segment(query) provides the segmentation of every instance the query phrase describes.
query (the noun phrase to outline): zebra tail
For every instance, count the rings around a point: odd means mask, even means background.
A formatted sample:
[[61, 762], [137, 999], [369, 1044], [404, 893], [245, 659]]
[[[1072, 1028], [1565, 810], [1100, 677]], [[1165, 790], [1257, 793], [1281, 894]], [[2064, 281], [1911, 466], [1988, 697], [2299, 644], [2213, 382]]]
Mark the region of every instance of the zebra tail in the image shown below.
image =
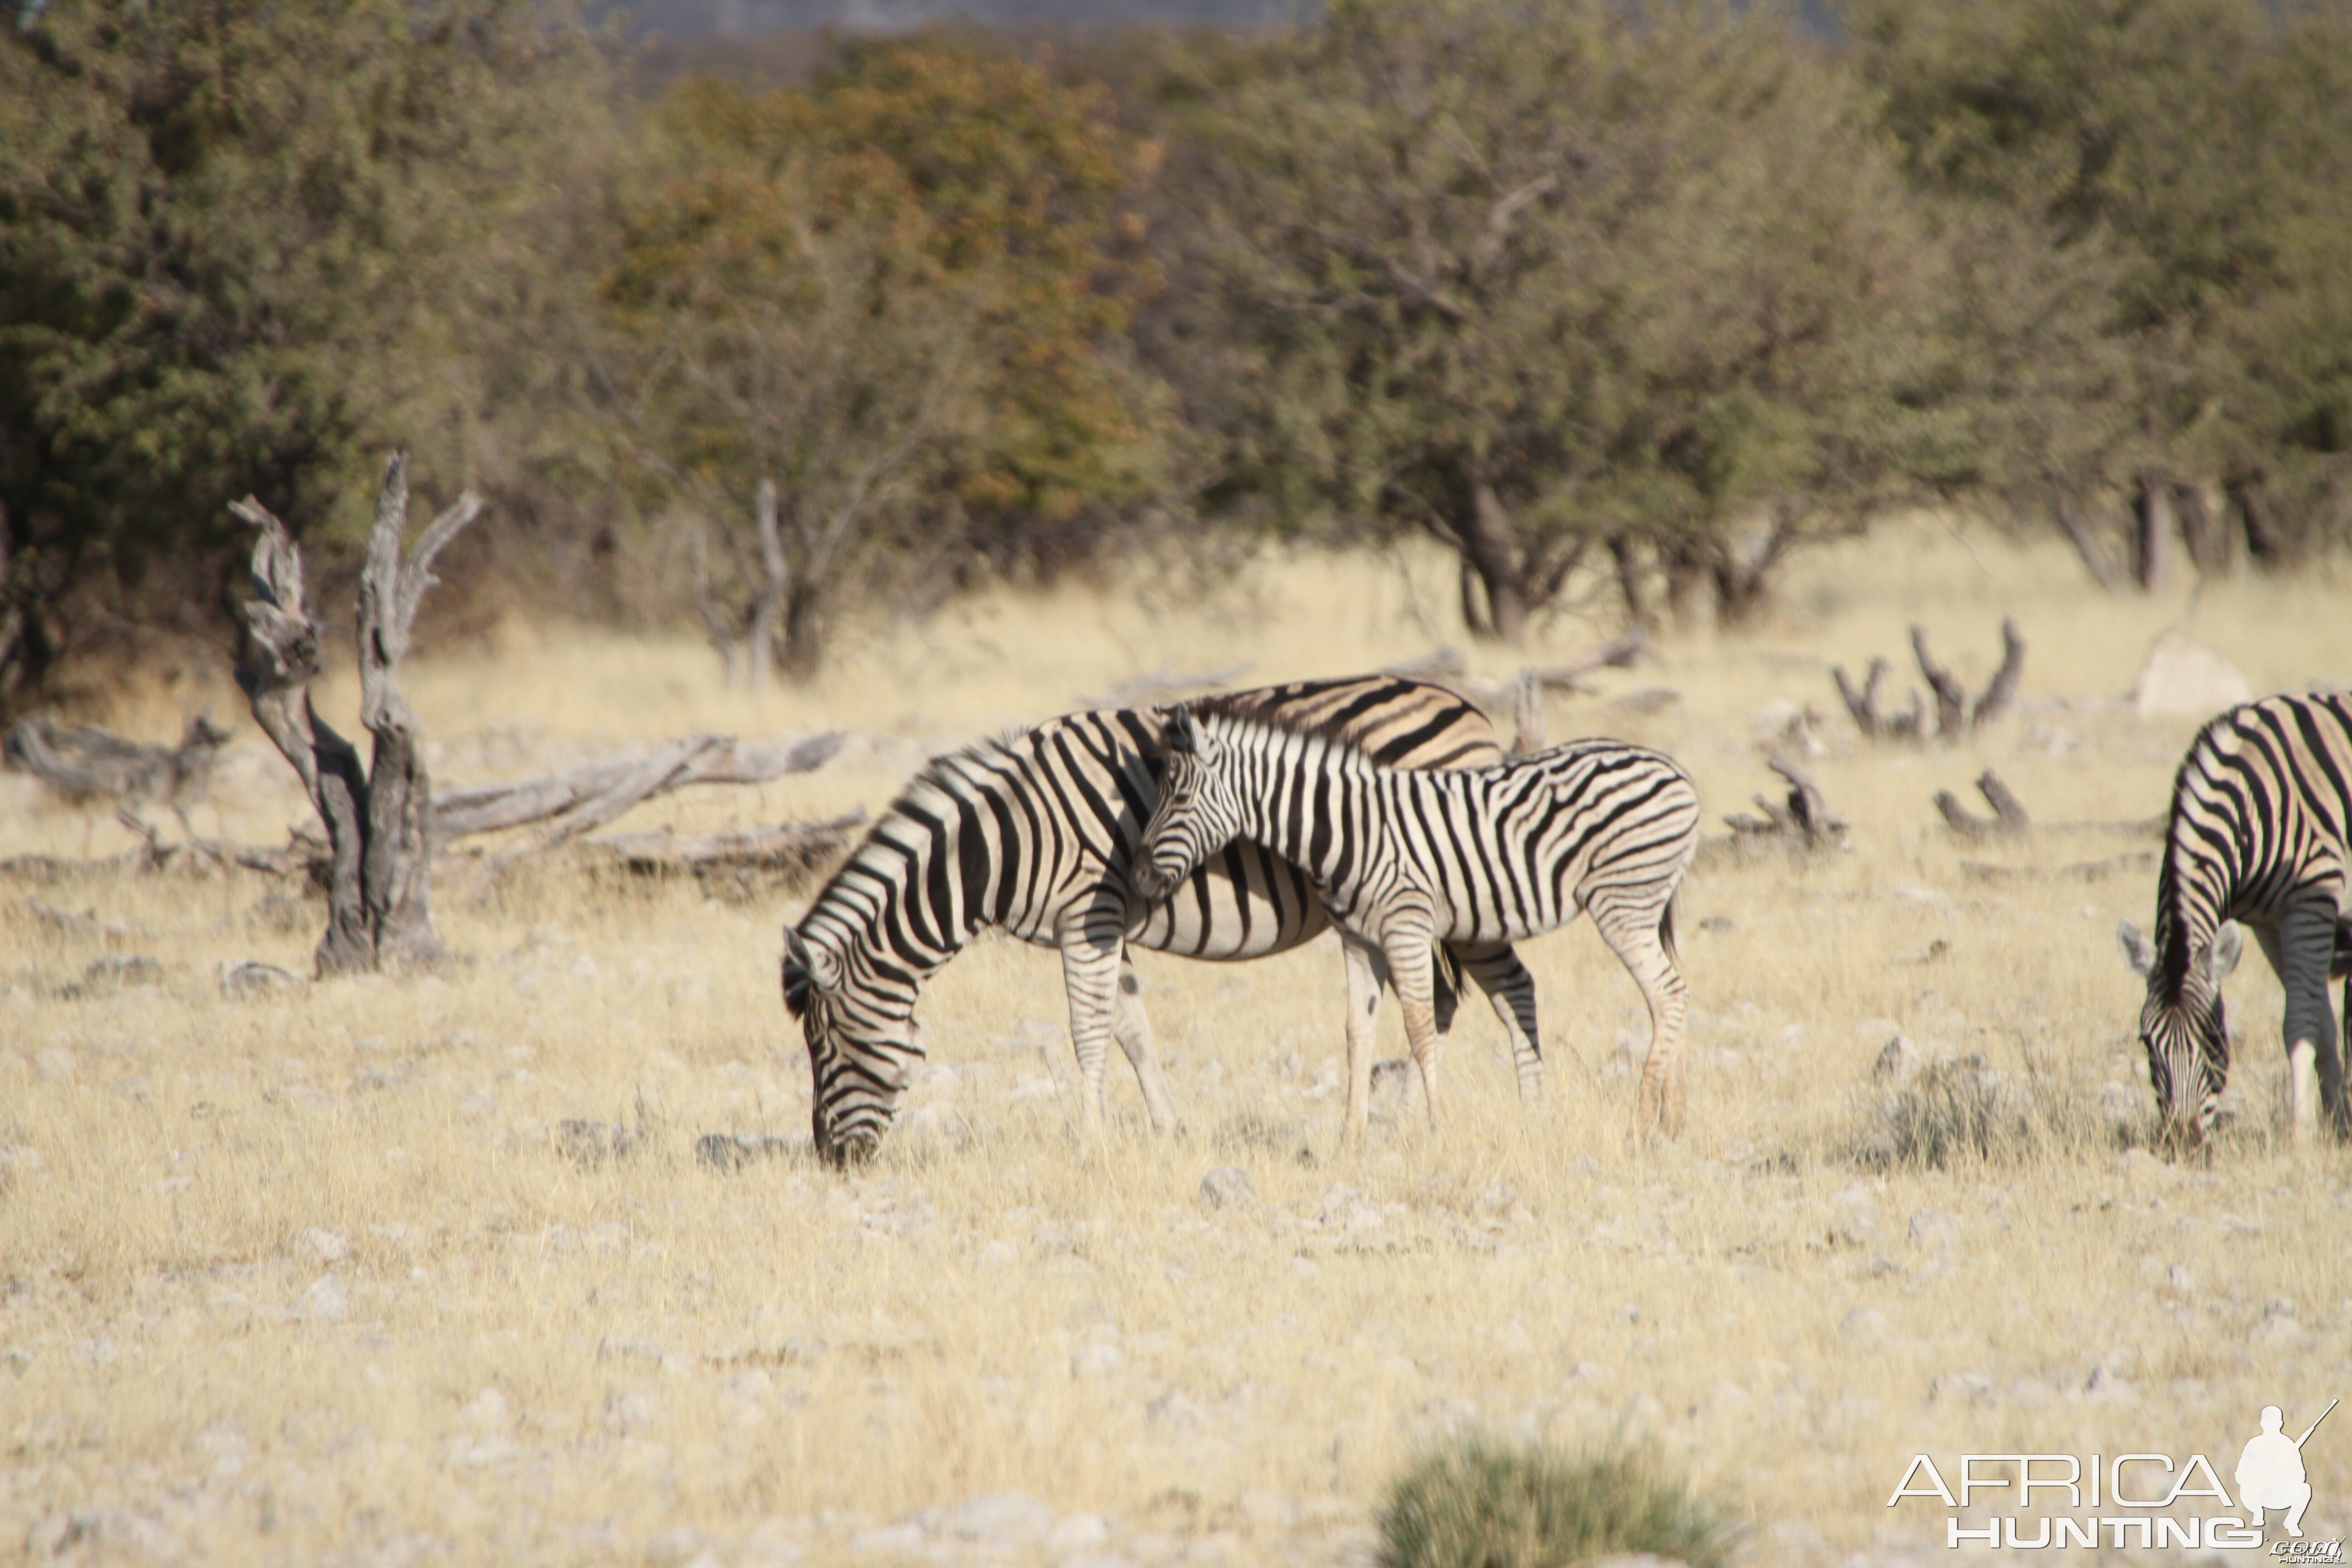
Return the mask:
[[1670, 897], [1662, 913], [1659, 928], [1659, 937], [1669, 959], [1679, 968], [1680, 959], [1675, 933], [1676, 913], [1679, 902], [1679, 889]]
[[1462, 995], [1463, 976], [1459, 957], [1443, 942], [1434, 944], [1433, 958], [1433, 1000], [1436, 1028], [1441, 1034], [1449, 1032]]

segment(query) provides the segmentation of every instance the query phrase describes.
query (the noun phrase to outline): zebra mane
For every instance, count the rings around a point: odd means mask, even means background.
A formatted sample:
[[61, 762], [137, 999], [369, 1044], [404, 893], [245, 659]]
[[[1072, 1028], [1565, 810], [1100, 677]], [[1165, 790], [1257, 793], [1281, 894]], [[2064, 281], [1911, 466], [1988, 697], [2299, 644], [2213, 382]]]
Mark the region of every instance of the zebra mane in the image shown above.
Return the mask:
[[1322, 742], [1335, 756], [1376, 767], [1378, 762], [1347, 729], [1345, 718], [1302, 721], [1277, 710], [1268, 711], [1259, 706], [1253, 692], [1209, 697], [1188, 704], [1194, 715], [1212, 715], [1274, 735], [1285, 735]]

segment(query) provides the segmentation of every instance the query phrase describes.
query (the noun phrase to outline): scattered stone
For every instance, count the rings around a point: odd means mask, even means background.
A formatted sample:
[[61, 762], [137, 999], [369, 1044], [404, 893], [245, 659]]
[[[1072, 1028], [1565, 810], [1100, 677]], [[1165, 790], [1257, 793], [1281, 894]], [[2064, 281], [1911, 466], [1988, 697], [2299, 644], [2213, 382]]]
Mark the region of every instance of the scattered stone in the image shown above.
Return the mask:
[[1976, 1405], [1990, 1403], [1994, 1395], [1995, 1384], [1990, 1374], [1979, 1368], [1943, 1373], [1935, 1379], [1929, 1393], [1930, 1399], [1938, 1403], [1963, 1403]]
[[602, 1408], [603, 1424], [607, 1430], [616, 1435], [625, 1436], [642, 1431], [656, 1424], [661, 1415], [659, 1405], [651, 1395], [636, 1391], [624, 1391], [608, 1396]]
[[1958, 1246], [1963, 1235], [1963, 1225], [1958, 1216], [1945, 1211], [1921, 1210], [1912, 1215], [1908, 1222], [1908, 1236], [1913, 1245], [1927, 1249], [1948, 1250]]
[[2134, 1404], [2137, 1402], [2137, 1392], [2126, 1378], [2103, 1364], [2093, 1369], [2084, 1386], [2084, 1396], [2089, 1399], [2116, 1404]]
[[1144, 1415], [1149, 1425], [1180, 1430], [1197, 1429], [1205, 1423], [1205, 1413], [1196, 1402], [1180, 1391], [1171, 1390], [1147, 1404]]
[[637, 1132], [619, 1125], [584, 1119], [565, 1119], [557, 1123], [552, 1139], [558, 1152], [584, 1168], [623, 1159], [635, 1152], [643, 1140]]
[[1117, 1371], [1125, 1362], [1124, 1352], [1117, 1344], [1096, 1342], [1080, 1345], [1073, 1352], [1071, 1360], [1073, 1376], [1080, 1379], [1099, 1378]]
[[232, 965], [225, 963], [218, 968], [218, 983], [224, 995], [233, 1000], [247, 1000], [298, 989], [304, 984], [300, 978], [288, 970], [265, 963], [251, 961]]
[[2204, 719], [2253, 699], [2253, 689], [2246, 675], [2221, 655], [2176, 627], [2161, 633], [2150, 647], [2129, 697], [2139, 718], [2177, 717]]
[[316, 1227], [301, 1231], [296, 1238], [297, 1247], [302, 1255], [313, 1263], [323, 1266], [342, 1261], [349, 1257], [351, 1249], [347, 1237], [342, 1231]]
[[1254, 1205], [1258, 1201], [1254, 1183], [1247, 1171], [1239, 1166], [1228, 1164], [1211, 1169], [1202, 1178], [1198, 1194], [1201, 1202], [1210, 1208], [1235, 1208]]
[[782, 1158], [793, 1152], [793, 1142], [776, 1134], [734, 1135], [715, 1132], [702, 1135], [696, 1142], [696, 1162], [707, 1168], [731, 1173], [756, 1161]]
[[290, 1316], [297, 1321], [339, 1322], [347, 1319], [349, 1311], [349, 1291], [343, 1281], [336, 1275], [330, 1273], [320, 1276], [297, 1297], [289, 1310]]
[[976, 1262], [984, 1267], [994, 1268], [1009, 1267], [1019, 1262], [1020, 1253], [1017, 1247], [1001, 1239], [992, 1239], [980, 1247], [975, 1256]]
[[62, 1558], [70, 1555], [83, 1561], [104, 1563], [152, 1562], [174, 1563], [187, 1556], [184, 1543], [160, 1522], [131, 1509], [102, 1508], [49, 1514], [35, 1524], [25, 1538], [28, 1556], [38, 1559]]
[[44, 1081], [61, 1082], [72, 1079], [78, 1068], [78, 1058], [73, 1051], [65, 1047], [54, 1047], [40, 1051], [35, 1058], [36, 1075]]
[[912, 1521], [902, 1521], [895, 1523], [873, 1527], [859, 1531], [849, 1539], [848, 1545], [851, 1551], [862, 1554], [894, 1554], [911, 1557], [921, 1552], [927, 1542], [927, 1533], [919, 1523]]
[[1841, 1320], [1838, 1330], [1840, 1339], [1848, 1344], [1859, 1347], [1869, 1347], [1884, 1344], [1891, 1336], [1891, 1327], [1885, 1314], [1876, 1309], [1866, 1306], [1859, 1306], [1853, 1309]]
[[37, 1173], [43, 1170], [45, 1163], [38, 1150], [29, 1145], [17, 1144], [0, 1148], [0, 1185]]
[[1002, 1549], [1027, 1543], [1044, 1535], [1054, 1522], [1051, 1507], [1019, 1491], [983, 1494], [971, 1498], [940, 1513], [934, 1524], [936, 1532], [957, 1539], [980, 1542]]
[[1869, 1076], [1873, 1083], [1900, 1088], [1914, 1079], [1927, 1061], [1927, 1054], [1906, 1036], [1898, 1033], [1884, 1046], [1874, 1060]]
[[157, 984], [163, 979], [163, 968], [159, 961], [151, 956], [136, 954], [105, 954], [92, 961], [85, 969], [79, 985], [66, 988], [70, 994], [82, 996], [96, 995], [136, 985]]
[[1106, 1544], [1109, 1538], [1108, 1525], [1098, 1514], [1082, 1511], [1069, 1514], [1055, 1524], [1045, 1536], [1045, 1545], [1049, 1555], [1057, 1560], [1072, 1553], [1089, 1550]]
[[471, 1430], [487, 1434], [501, 1433], [509, 1429], [512, 1420], [510, 1406], [503, 1394], [494, 1386], [485, 1386], [459, 1413], [459, 1421]]

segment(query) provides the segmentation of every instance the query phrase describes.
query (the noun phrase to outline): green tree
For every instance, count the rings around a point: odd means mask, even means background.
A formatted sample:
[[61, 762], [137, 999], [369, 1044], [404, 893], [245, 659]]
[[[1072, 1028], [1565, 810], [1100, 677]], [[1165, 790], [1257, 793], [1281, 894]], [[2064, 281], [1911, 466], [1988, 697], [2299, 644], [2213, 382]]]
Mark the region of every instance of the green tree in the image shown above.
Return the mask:
[[[738, 560], [778, 606], [784, 668], [800, 676], [818, 667], [832, 607], [860, 573], [963, 557], [995, 531], [1146, 495], [1157, 479], [1160, 410], [1148, 383], [1125, 362], [1121, 344], [1131, 297], [1147, 281], [1127, 196], [1147, 164], [1097, 91], [1056, 84], [1032, 62], [938, 36], [846, 47], [809, 88], [752, 97], [707, 78], [676, 89], [660, 113], [667, 172], [625, 214], [620, 260], [606, 289], [626, 346], [613, 381], [631, 455], [660, 490], [728, 526]], [[760, 669], [767, 634], [754, 616], [751, 668]]]
[[[2342, 258], [2352, 242], [2352, 22], [2342, 5], [2284, 11], [2251, 0], [2098, 0], [2060, 6], [2010, 0], [1957, 7], [1913, 0], [1858, 0], [1845, 8], [1861, 68], [1880, 90], [1911, 176], [1958, 231], [1988, 226], [2005, 237], [2006, 256], [1980, 252], [1973, 310], [1950, 325], [1983, 360], [2010, 365], [2025, 394], [1990, 422], [1969, 466], [1994, 490], [2039, 489], [2101, 581], [2121, 582], [2117, 534], [2143, 584], [2158, 579], [2176, 526], [2201, 564], [2223, 564], [2237, 536], [2260, 557], [2292, 559], [2329, 531], [2325, 515], [2344, 506], [2347, 363]], [[2212, 497], [2223, 498], [2232, 528], [2210, 514]], [[2052, 315], [2053, 284], [2073, 302]]]
[[185, 615], [245, 542], [229, 537], [225, 502], [247, 492], [329, 547], [356, 540], [363, 516], [349, 499], [386, 445], [407, 445], [442, 470], [478, 468], [520, 333], [553, 308], [536, 266], [553, 182], [572, 172], [602, 110], [603, 63], [587, 37], [529, 0], [335, 0], [313, 6], [229, 0], [153, 5], [120, 0], [52, 0], [0, 32], [0, 547], [8, 556], [0, 683], [13, 684], [83, 653], [106, 624]]
[[1677, 602], [1710, 588], [1720, 615], [1749, 610], [1787, 551], [1824, 531], [1849, 527], [1898, 475], [1928, 374], [1916, 348], [1935, 265], [1863, 100], [1835, 68], [1799, 47], [1779, 17], [1675, 5], [1632, 8], [1604, 0], [1341, 0], [1297, 44], [1270, 47], [1257, 71], [1208, 99], [1177, 141], [1174, 289], [1153, 339], [1195, 420], [1216, 435], [1211, 502], [1254, 505], [1291, 526], [1322, 514], [1428, 531], [1461, 555], [1465, 617], [1474, 630], [1513, 638], [1598, 546], [1605, 546], [1639, 615], [1658, 575]]

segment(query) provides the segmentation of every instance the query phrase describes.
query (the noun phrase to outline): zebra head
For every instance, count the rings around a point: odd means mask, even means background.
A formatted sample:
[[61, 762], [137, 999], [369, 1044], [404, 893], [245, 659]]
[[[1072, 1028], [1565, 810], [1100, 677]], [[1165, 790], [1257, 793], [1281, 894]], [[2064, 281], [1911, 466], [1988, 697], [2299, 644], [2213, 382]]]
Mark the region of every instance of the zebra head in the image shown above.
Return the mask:
[[[2224, 922], [2210, 941], [2196, 943], [2177, 922], [2159, 924], [2158, 941], [2152, 944], [2130, 921], [2117, 926], [2117, 945], [2127, 965], [2148, 983], [2140, 1024], [2140, 1035], [2167, 1138], [2194, 1148], [2210, 1133], [2229, 1067], [2229, 1047], [2221, 984], [2242, 956], [2243, 930], [2233, 922]], [[2177, 966], [2165, 963], [2161, 947], [2180, 942], [2191, 944]]]
[[859, 1007], [845, 985], [840, 960], [822, 942], [811, 942], [794, 927], [786, 926], [782, 972], [783, 996], [788, 1012], [801, 1023], [812, 1070], [811, 1131], [818, 1158], [838, 1169], [870, 1160], [895, 1116], [909, 1056], [921, 1054], [912, 1039], [912, 1018], [898, 1018], [894, 1029], [886, 1012]]
[[1221, 765], [1227, 754], [1224, 744], [1198, 726], [1183, 703], [1171, 708], [1163, 727], [1162, 773], [1158, 805], [1145, 826], [1128, 877], [1132, 892], [1148, 904], [1168, 899], [1207, 858], [1237, 836], [1241, 819], [1229, 771]]

